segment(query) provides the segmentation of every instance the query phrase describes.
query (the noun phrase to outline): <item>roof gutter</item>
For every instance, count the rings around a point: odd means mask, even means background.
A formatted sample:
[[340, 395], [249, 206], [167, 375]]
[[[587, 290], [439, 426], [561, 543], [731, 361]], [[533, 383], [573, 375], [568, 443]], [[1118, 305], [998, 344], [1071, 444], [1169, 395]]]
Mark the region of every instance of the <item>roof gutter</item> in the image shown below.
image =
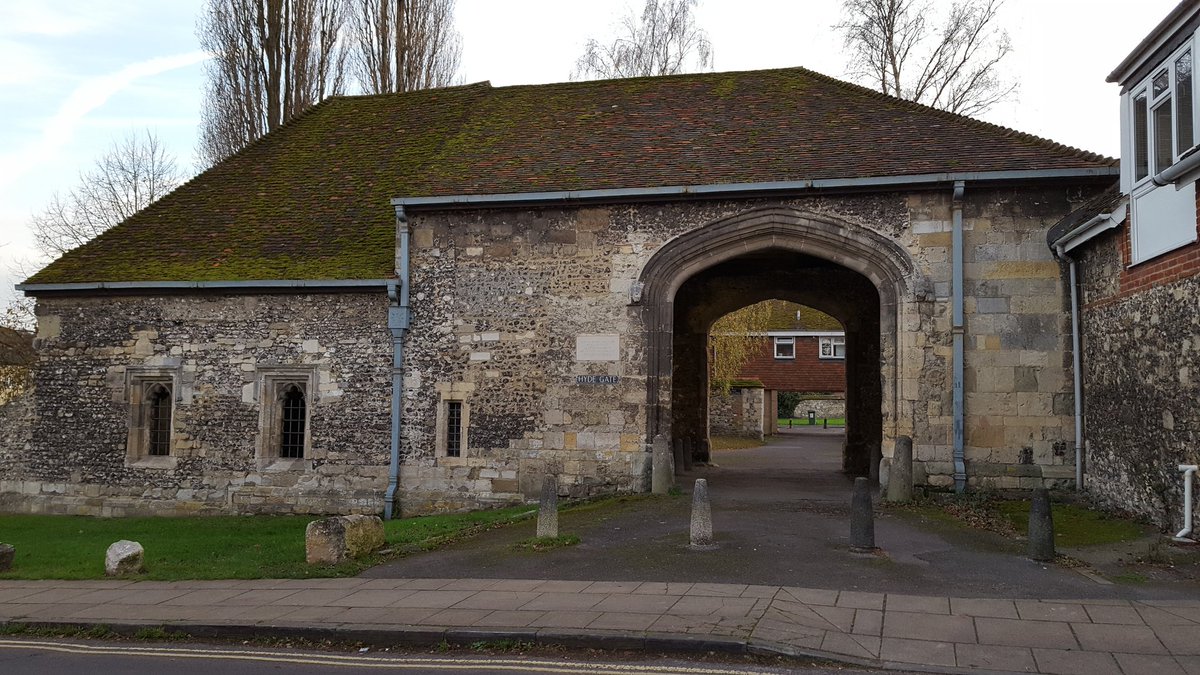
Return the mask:
[[733, 183], [632, 188], [436, 196], [395, 198], [390, 201], [394, 206], [411, 207], [500, 207], [552, 202], [569, 203], [603, 202], [621, 200], [664, 200], [691, 197], [747, 197], [765, 195], [800, 193], [825, 190], [855, 190], [899, 187], [951, 185], [960, 182], [1013, 182], [1055, 179], [1107, 178], [1119, 175], [1119, 167], [1114, 167], [919, 174], [875, 177], [816, 179], [746, 183]]
[[219, 290], [236, 292], [303, 289], [312, 290], [384, 290], [395, 281], [388, 279], [330, 279], [326, 280], [259, 280], [237, 281], [141, 281], [62, 283], [28, 283], [15, 285], [15, 289], [35, 296], [40, 293], [95, 291], [154, 291]]
[[1049, 244], [1052, 250], [1059, 258], [1065, 258], [1068, 252], [1106, 231], [1117, 227], [1126, 219], [1127, 203], [1122, 202], [1118, 207], [1107, 213], [1098, 214], [1064, 234]]
[[1151, 180], [1157, 186], [1165, 186], [1180, 183], [1187, 184], [1195, 181], [1200, 170], [1200, 146], [1193, 146], [1180, 160], [1165, 170], [1153, 176]]

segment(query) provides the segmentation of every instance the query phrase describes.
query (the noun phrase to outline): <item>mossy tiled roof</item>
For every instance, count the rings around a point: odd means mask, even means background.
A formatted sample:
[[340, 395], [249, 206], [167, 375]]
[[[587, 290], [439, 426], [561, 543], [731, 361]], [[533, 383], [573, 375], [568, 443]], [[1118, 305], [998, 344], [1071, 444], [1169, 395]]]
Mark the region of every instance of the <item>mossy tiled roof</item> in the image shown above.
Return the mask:
[[365, 279], [393, 277], [394, 221], [390, 198], [778, 181], [952, 172], [1111, 167], [1114, 160], [1018, 132], [909, 103], [800, 68], [492, 88], [488, 83], [402, 94], [331, 98], [192, 180], [147, 209], [41, 270], [28, 283], [123, 281], [207, 281], [281, 279]]

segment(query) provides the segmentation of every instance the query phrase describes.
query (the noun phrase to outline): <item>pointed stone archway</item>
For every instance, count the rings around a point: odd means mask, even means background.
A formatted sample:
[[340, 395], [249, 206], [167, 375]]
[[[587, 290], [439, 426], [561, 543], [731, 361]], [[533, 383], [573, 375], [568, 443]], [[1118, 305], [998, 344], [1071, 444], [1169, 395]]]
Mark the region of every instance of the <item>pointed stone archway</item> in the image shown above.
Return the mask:
[[843, 460], [844, 470], [857, 475], [875, 475], [883, 445], [908, 429], [898, 429], [897, 416], [901, 367], [900, 327], [909, 305], [928, 293], [928, 283], [919, 277], [908, 253], [892, 240], [872, 230], [828, 216], [792, 208], [772, 207], [749, 210], [694, 229], [665, 243], [642, 270], [642, 316], [647, 334], [647, 376], [648, 440], [661, 433], [673, 438], [691, 438], [696, 448], [706, 448], [708, 375], [707, 334], [714, 320], [729, 312], [766, 299], [783, 299], [814, 307], [840, 320], [847, 333], [847, 437]]

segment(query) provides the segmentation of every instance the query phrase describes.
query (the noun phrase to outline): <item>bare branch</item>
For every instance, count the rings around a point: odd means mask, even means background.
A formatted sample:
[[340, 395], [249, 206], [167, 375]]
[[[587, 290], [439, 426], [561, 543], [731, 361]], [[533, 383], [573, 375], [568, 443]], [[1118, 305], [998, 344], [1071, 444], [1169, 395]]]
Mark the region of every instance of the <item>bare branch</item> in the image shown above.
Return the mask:
[[457, 81], [461, 52], [461, 38], [454, 27], [454, 0], [350, 0], [349, 23], [353, 68], [361, 86], [367, 93], [392, 93], [453, 85]]
[[843, 0], [844, 19], [834, 27], [841, 31], [850, 54], [849, 72], [852, 77], [885, 93], [964, 115], [981, 114], [1016, 91], [1018, 85], [999, 76], [1000, 64], [1012, 49], [1008, 34], [995, 26], [995, 19], [1005, 0], [963, 0], [953, 3], [944, 23], [936, 28], [925, 18], [933, 14], [929, 3], [918, 4], [913, 0]]
[[56, 192], [42, 212], [33, 216], [31, 222], [36, 247], [43, 255], [53, 258], [81, 245], [113, 226], [125, 220], [177, 187], [182, 179], [174, 161], [153, 133], [146, 131], [144, 136], [133, 133], [114, 143], [89, 171], [81, 173], [78, 184], [64, 195]]
[[201, 162], [211, 166], [329, 96], [339, 94], [343, 89], [346, 54], [341, 41], [343, 26], [343, 0], [207, 0], [206, 11], [202, 14], [196, 30], [202, 47], [214, 55], [206, 64], [206, 85], [199, 152]]
[[699, 0], [646, 0], [640, 20], [631, 15], [624, 16], [621, 23], [620, 35], [608, 44], [602, 44], [594, 39], [589, 40], [581, 57], [577, 60], [572, 79], [600, 79], [674, 74], [711, 68], [713, 61], [711, 44], [705, 31], [696, 26], [692, 12]]

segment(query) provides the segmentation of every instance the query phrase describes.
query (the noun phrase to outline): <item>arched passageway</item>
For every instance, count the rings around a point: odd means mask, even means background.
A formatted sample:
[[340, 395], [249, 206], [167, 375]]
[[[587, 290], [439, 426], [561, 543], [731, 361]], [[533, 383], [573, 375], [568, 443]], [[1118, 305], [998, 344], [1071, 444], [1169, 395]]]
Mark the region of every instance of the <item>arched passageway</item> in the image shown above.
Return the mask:
[[707, 337], [711, 324], [724, 314], [766, 299], [782, 299], [813, 307], [836, 318], [846, 329], [847, 429], [842, 468], [856, 475], [875, 474], [883, 444], [895, 436], [898, 367], [897, 350], [898, 305], [912, 286], [913, 265], [907, 254], [892, 241], [872, 231], [828, 217], [785, 208], [767, 208], [748, 211], [693, 230], [665, 244], [643, 269], [643, 316], [648, 334], [648, 435], [689, 439], [699, 459], [706, 459], [708, 382]]

